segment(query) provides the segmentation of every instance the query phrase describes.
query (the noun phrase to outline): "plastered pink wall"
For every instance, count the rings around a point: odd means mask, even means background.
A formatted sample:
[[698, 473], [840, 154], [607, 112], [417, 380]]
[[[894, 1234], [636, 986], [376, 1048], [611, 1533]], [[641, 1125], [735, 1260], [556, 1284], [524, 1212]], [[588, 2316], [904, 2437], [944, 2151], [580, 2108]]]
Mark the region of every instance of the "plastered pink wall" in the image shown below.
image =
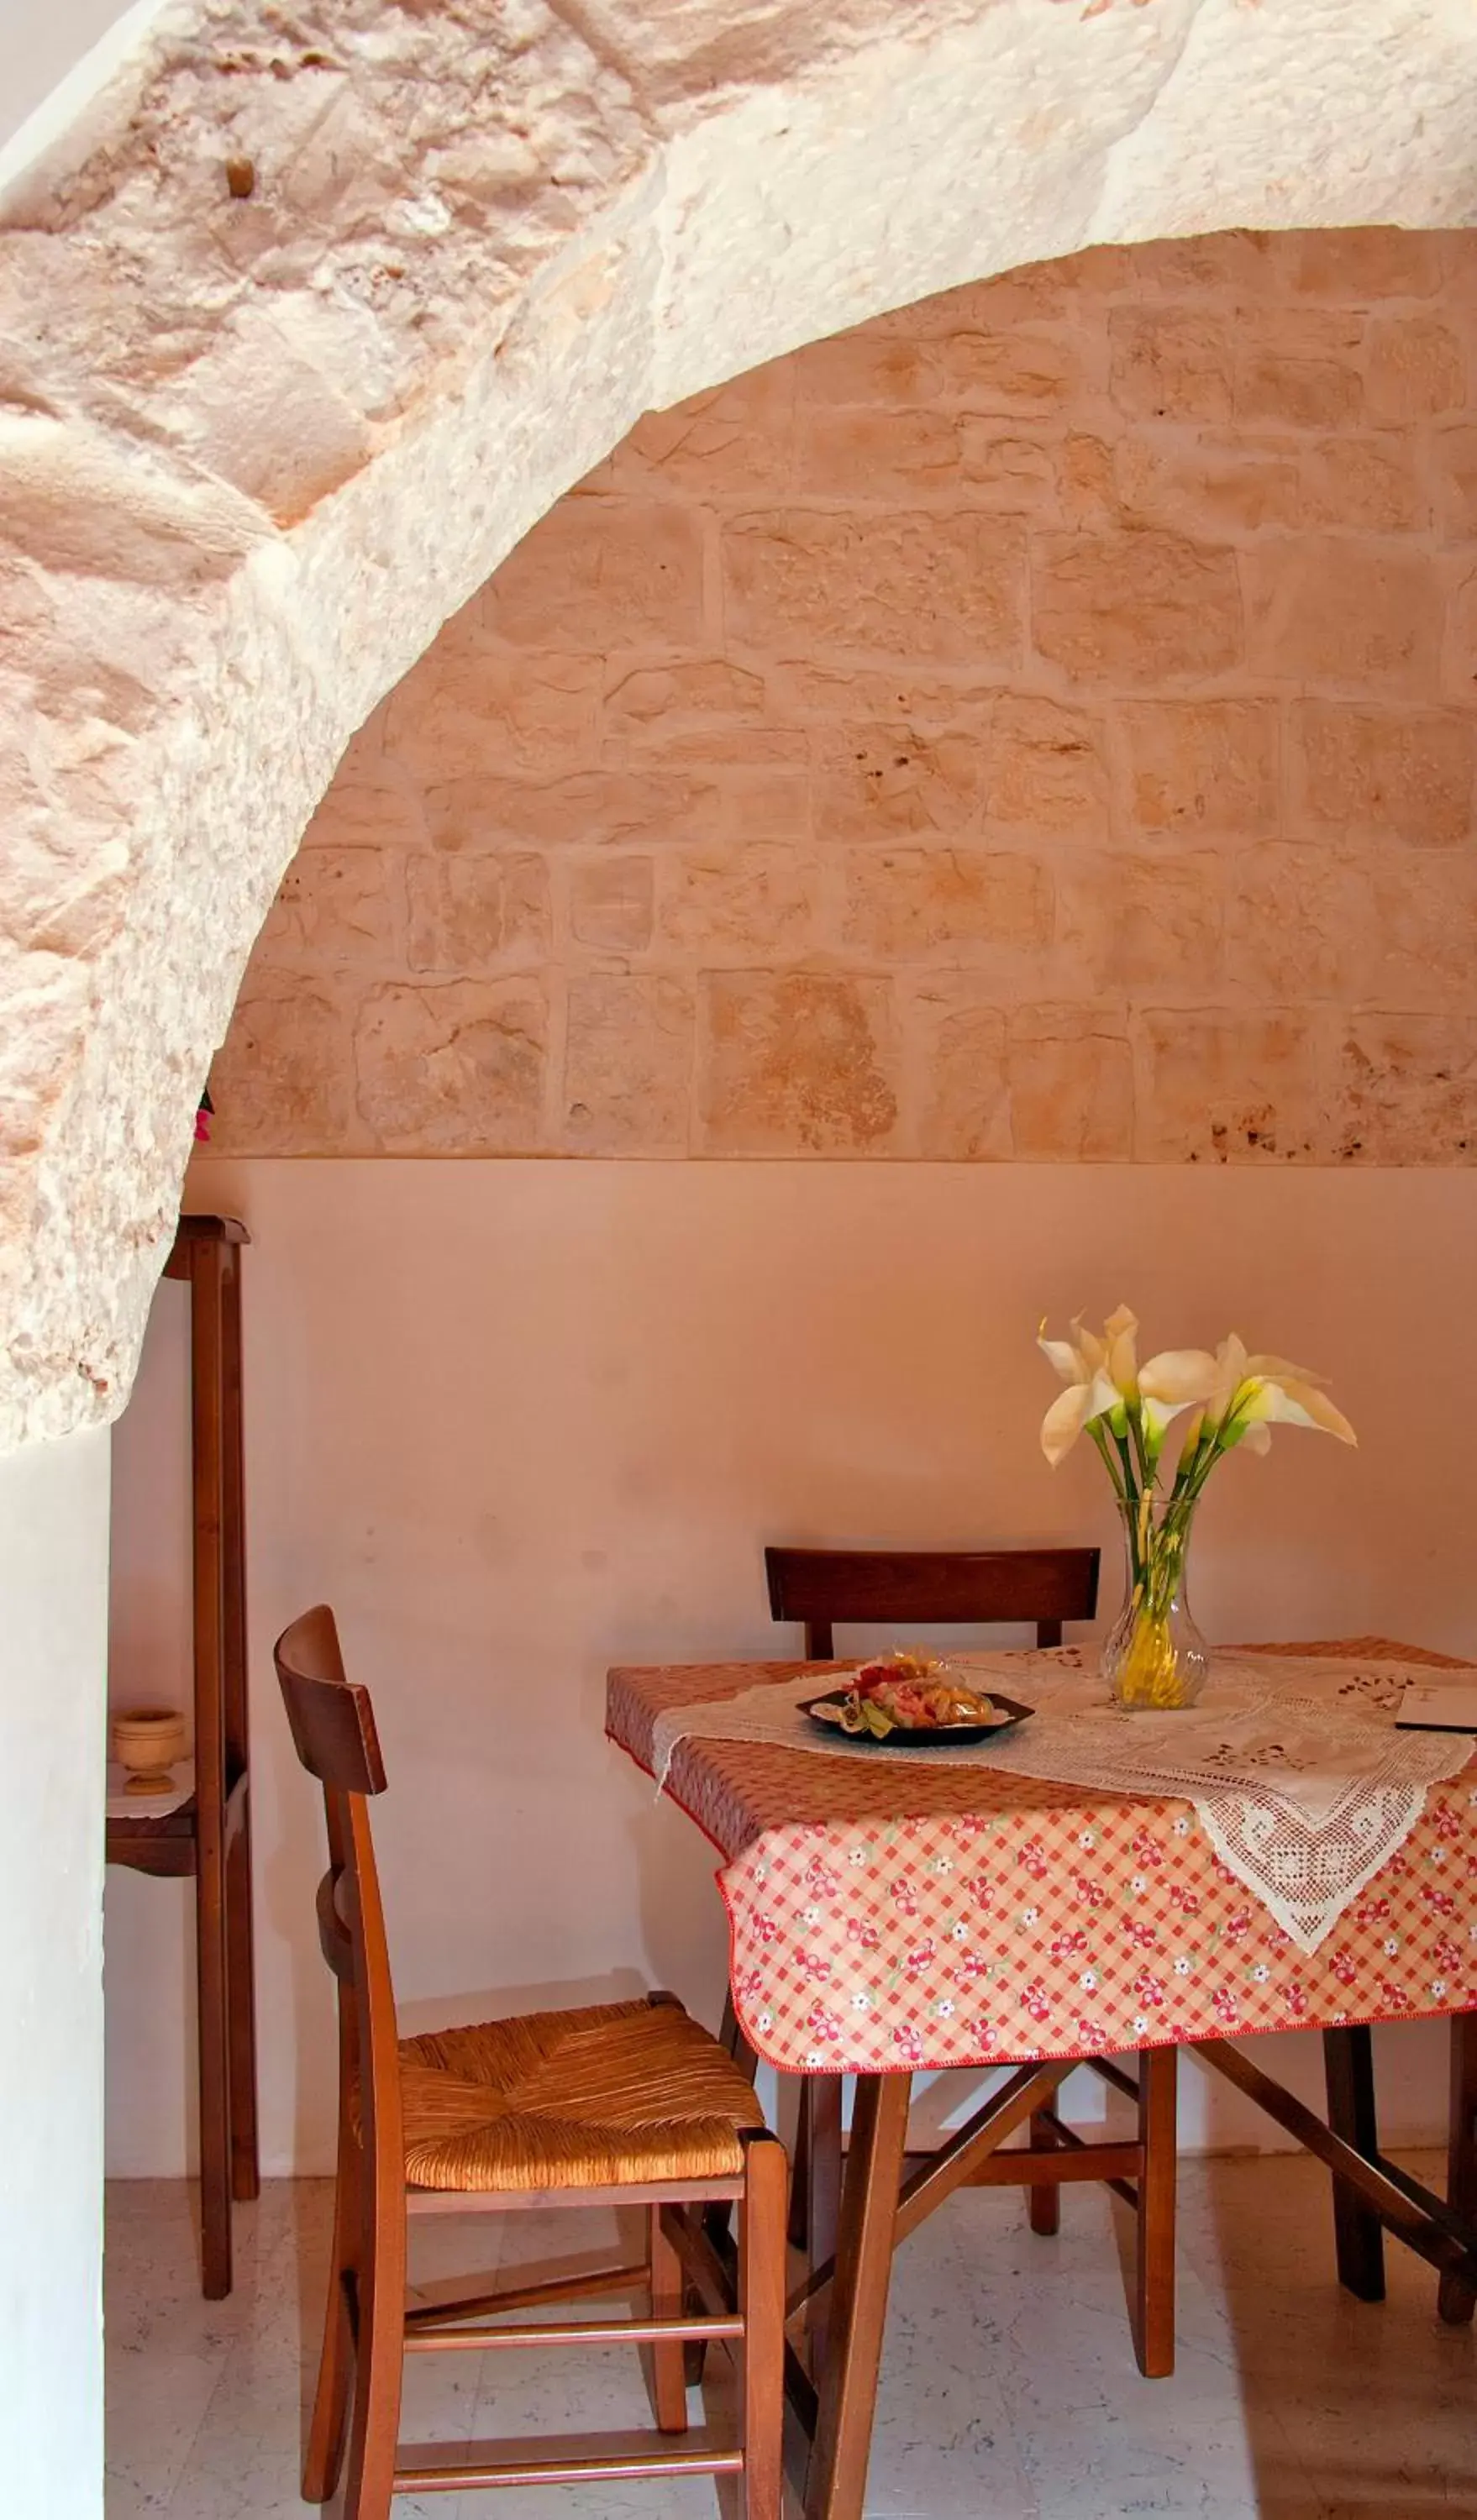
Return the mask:
[[1477, 238], [1370, 232], [1216, 238], [1083, 254], [909, 308], [643, 423], [595, 476], [552, 513], [442, 636], [353, 743], [265, 927], [215, 1079], [222, 1150], [257, 1154], [592, 1153], [1343, 1163], [1468, 1162], [1477, 1151], [1477, 1037], [1468, 1009], [1477, 914], [1472, 820], [1477, 648]]

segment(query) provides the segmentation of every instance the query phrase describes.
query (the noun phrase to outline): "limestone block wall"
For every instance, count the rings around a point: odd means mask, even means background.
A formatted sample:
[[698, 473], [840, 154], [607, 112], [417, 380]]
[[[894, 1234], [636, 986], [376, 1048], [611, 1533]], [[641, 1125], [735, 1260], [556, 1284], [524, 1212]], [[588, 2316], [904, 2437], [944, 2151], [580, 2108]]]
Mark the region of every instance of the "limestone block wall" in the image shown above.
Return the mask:
[[1472, 845], [1477, 680], [1477, 237], [1370, 231], [1221, 237], [1094, 251], [936, 297], [799, 352], [639, 426], [601, 469], [551, 512], [442, 635], [353, 742], [263, 929], [213, 1081], [223, 1153], [761, 1155], [1345, 1163], [1464, 1163], [1477, 1157], [1477, 864]]

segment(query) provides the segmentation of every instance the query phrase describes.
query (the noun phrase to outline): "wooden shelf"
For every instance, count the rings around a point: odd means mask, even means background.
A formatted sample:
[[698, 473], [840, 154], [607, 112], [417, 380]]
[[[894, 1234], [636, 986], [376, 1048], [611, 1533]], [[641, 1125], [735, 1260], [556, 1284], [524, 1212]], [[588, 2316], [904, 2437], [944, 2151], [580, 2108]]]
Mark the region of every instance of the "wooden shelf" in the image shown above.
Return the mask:
[[163, 1276], [189, 1284], [191, 1346], [195, 1793], [162, 1816], [123, 1815], [107, 1820], [106, 1861], [157, 1877], [195, 1879], [203, 2291], [212, 2300], [230, 2293], [232, 2278], [232, 2204], [259, 2194], [256, 2098], [245, 1554], [245, 1507], [242, 1398], [241, 1251], [251, 1238], [238, 1220], [208, 1216], [182, 1216]]

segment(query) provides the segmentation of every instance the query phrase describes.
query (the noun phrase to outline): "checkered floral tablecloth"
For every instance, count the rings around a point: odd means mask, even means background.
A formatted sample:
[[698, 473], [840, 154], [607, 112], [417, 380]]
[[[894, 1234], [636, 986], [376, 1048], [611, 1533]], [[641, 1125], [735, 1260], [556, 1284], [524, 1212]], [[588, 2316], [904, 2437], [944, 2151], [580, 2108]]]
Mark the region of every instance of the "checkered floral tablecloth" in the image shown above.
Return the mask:
[[[1477, 1764], [1431, 1793], [1415, 1826], [1315, 1955], [1307, 1958], [1215, 1855], [1187, 1801], [1120, 1795], [937, 1764], [903, 1779], [896, 1761], [828, 1760], [767, 1744], [686, 1738], [677, 1743], [665, 1788], [726, 1857], [717, 1878], [731, 1920], [731, 1976], [738, 2015], [758, 2053], [787, 2071], [872, 2072], [1097, 2054], [1218, 2036], [1458, 2012], [1477, 2007]], [[606, 1731], [647, 1769], [656, 1716], [803, 1670], [792, 1662], [611, 1671]], [[1368, 1638], [1306, 1651], [1358, 1651], [1436, 1664], [1444, 1659]]]

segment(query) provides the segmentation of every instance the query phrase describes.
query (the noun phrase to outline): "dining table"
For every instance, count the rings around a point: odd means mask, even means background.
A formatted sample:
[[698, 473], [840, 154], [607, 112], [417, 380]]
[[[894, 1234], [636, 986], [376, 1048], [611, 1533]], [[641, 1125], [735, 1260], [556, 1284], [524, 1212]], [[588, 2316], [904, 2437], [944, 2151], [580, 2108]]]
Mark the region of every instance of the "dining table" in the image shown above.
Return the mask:
[[[1438, 2270], [1440, 2315], [1452, 2324], [1471, 2319], [1477, 2294], [1477, 1740], [1460, 1732], [1407, 1734], [1392, 1729], [1407, 1676], [1469, 1671], [1452, 1657], [1377, 1637], [1236, 1647], [1241, 1732], [1228, 1716], [1221, 1770], [1186, 1765], [1183, 1784], [1158, 1748], [1139, 1776], [1132, 1744], [1177, 1737], [1131, 1715], [1104, 1731], [1092, 1645], [979, 1657], [978, 1685], [1036, 1701], [1040, 1722], [966, 1756], [942, 1746], [883, 1757], [817, 1732], [802, 1705], [855, 1666], [780, 1660], [614, 1667], [607, 1673], [606, 1732], [713, 1843], [729, 1928], [728, 2032], [735, 2048], [791, 2076], [857, 2079], [832, 2243], [812, 2248], [790, 2298], [786, 2345], [786, 2457], [805, 2520], [861, 2520], [894, 2248], [958, 2188], [1010, 2163], [1001, 2148], [1085, 2061], [1139, 2100], [1140, 2114], [1174, 2106], [1173, 2065], [1183, 2049], [1231, 2082], [1331, 2171], [1337, 2276], [1362, 2299], [1381, 2299], [1386, 2230]], [[1379, 2149], [1370, 2026], [1435, 2016], [1451, 2023], [1447, 2194], [1438, 2196]], [[920, 2158], [907, 2154], [911, 2079], [918, 2071], [1007, 2067], [965, 2122]], [[1322, 2034], [1328, 2112], [1321, 2116], [1262, 2067], [1245, 2043], [1294, 2028]], [[1301, 1780], [1324, 1788], [1311, 1830], [1280, 1792], [1349, 1722], [1351, 1742], [1383, 1726], [1358, 1793], [1339, 1777]]]

